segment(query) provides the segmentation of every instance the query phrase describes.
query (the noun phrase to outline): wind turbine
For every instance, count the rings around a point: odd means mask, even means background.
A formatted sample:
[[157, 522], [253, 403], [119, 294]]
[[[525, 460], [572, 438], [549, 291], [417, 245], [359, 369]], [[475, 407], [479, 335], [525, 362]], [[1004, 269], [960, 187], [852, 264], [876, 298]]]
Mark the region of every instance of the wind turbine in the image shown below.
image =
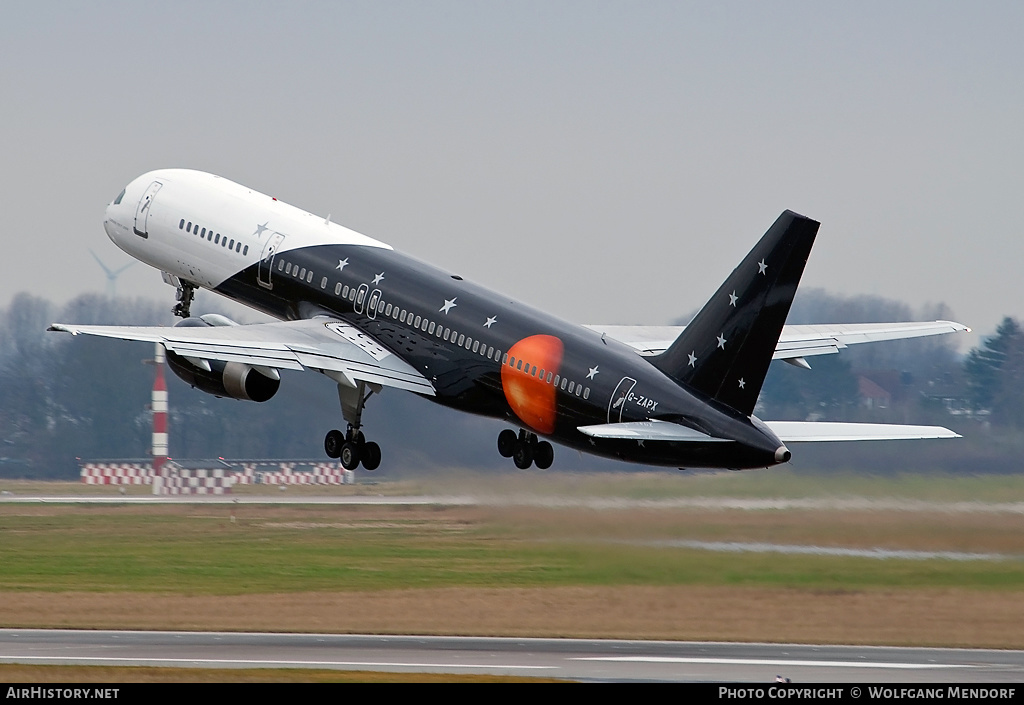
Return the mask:
[[137, 261], [132, 261], [116, 270], [112, 270], [106, 266], [94, 252], [90, 248], [89, 252], [104, 271], [108, 281], [106, 295], [111, 298], [116, 298], [116, 281], [118, 276], [128, 268], [135, 264]]

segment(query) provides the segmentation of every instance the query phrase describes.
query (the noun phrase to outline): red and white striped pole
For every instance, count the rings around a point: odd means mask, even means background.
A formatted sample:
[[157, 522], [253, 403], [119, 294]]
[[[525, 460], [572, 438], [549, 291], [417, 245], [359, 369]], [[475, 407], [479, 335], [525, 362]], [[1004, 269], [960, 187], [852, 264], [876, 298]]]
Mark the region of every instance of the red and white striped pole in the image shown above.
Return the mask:
[[151, 406], [153, 414], [153, 428], [151, 453], [153, 457], [152, 465], [155, 473], [159, 474], [167, 459], [168, 447], [168, 426], [167, 422], [168, 410], [168, 397], [164, 374], [165, 350], [158, 342], [155, 346], [155, 379], [152, 393]]

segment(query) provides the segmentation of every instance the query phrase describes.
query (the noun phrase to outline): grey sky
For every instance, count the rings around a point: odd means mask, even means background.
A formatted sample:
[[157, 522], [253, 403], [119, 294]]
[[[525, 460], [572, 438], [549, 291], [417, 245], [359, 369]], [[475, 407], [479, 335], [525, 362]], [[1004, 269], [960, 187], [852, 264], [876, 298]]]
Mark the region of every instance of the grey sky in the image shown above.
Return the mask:
[[[664, 323], [701, 305], [784, 208], [796, 210], [823, 222], [803, 283], [847, 294], [871, 293], [920, 305], [944, 300], [964, 323], [987, 335], [1004, 314], [1024, 316], [1024, 216], [1020, 194], [1024, 159], [1024, 3], [860, 2], [713, 3], [597, 2], [45, 3], [0, 1], [1, 199], [5, 224], [0, 307], [24, 289], [60, 301], [106, 285], [89, 247], [113, 268], [129, 261], [101, 231], [102, 209], [128, 181], [147, 170], [177, 165], [211, 171], [331, 219], [577, 322]], [[173, 299], [157, 273], [140, 264], [121, 276], [118, 292]]]

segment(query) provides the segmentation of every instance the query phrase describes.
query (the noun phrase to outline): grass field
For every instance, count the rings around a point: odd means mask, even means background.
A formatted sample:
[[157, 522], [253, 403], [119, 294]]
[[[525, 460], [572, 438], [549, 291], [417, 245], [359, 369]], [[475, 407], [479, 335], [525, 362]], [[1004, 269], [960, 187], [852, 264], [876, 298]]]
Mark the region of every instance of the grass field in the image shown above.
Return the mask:
[[[1024, 479], [1014, 476], [877, 478], [812, 476], [773, 471], [706, 475], [657, 474], [596, 476], [523, 473], [489, 478], [467, 474], [391, 484], [335, 488], [337, 493], [469, 495], [485, 498], [480, 506], [85, 505], [0, 503], [0, 625], [26, 627], [139, 628], [562, 636], [1024, 647]], [[879, 557], [703, 550], [685, 541], [961, 554], [961, 558]], [[724, 502], [679, 504], [679, 500], [702, 498], [822, 500], [788, 509], [752, 509]], [[0, 482], [0, 489], [16, 493], [115, 492], [111, 488], [39, 487]]]

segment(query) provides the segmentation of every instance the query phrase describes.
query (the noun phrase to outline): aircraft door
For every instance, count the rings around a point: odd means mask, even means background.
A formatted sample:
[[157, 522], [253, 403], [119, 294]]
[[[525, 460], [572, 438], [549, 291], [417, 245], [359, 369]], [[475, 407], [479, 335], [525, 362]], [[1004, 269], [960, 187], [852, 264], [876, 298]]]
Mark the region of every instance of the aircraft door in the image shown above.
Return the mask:
[[369, 289], [368, 284], [364, 283], [358, 287], [354, 304], [354, 311], [358, 314], [362, 314]]
[[380, 289], [374, 289], [370, 294], [367, 306], [367, 316], [372, 319], [376, 318], [378, 304], [382, 293]]
[[144, 238], [148, 238], [148, 234], [147, 225], [153, 199], [162, 186], [162, 182], [154, 181], [149, 186], [143, 195], [138, 205], [135, 220], [134, 231], [136, 235]]
[[637, 384], [636, 380], [625, 376], [619, 383], [612, 394], [609, 403], [607, 419], [608, 423], [621, 423], [623, 410], [633, 388]]
[[273, 289], [271, 275], [275, 257], [285, 236], [277, 232], [273, 232], [265, 243], [259, 264], [258, 271], [258, 281], [259, 285], [267, 289]]

